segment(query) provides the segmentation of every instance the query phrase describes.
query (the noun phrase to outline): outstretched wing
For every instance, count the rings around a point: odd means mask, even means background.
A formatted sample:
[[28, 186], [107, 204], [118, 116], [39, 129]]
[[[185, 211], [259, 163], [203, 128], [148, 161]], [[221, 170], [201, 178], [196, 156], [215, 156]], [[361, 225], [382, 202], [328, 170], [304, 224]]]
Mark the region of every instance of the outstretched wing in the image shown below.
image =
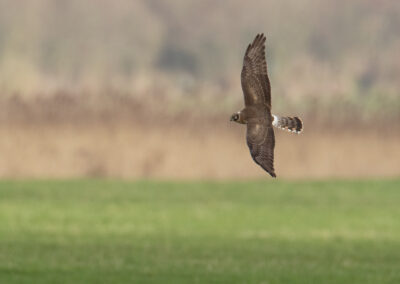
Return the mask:
[[273, 177], [276, 177], [275, 171], [273, 166], [274, 156], [275, 138], [273, 128], [264, 124], [255, 123], [247, 124], [247, 143], [250, 150], [251, 155], [254, 161], [259, 165]]
[[265, 54], [265, 45], [266, 37], [262, 34], [258, 34], [253, 41], [248, 47], [245, 53], [241, 75], [241, 82], [244, 95], [245, 105], [248, 106], [256, 104], [265, 104], [270, 110], [271, 106], [271, 90], [270, 83], [267, 72], [267, 66]]

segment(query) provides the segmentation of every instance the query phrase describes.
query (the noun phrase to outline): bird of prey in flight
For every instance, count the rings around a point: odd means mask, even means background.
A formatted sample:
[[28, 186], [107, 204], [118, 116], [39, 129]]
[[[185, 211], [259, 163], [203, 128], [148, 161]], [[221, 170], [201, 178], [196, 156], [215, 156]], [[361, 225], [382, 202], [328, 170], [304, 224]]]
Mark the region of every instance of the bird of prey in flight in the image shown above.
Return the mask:
[[241, 75], [241, 83], [244, 96], [245, 107], [232, 115], [230, 120], [238, 123], [247, 125], [246, 140], [253, 160], [273, 177], [276, 177], [273, 163], [274, 161], [274, 155], [275, 139], [273, 126], [278, 128], [287, 130], [291, 132], [298, 133], [302, 132], [303, 128], [303, 124], [299, 117], [286, 117], [275, 115], [271, 113], [271, 87], [267, 72], [267, 66], [265, 54], [265, 45], [266, 37], [262, 34], [258, 34], [253, 41], [247, 48], [245, 53]]

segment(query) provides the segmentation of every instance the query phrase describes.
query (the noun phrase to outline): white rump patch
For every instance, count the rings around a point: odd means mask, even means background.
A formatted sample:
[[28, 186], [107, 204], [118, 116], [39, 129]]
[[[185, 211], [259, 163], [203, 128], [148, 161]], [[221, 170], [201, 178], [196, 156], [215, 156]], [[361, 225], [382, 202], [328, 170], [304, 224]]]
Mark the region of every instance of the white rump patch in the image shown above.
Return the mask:
[[276, 127], [280, 127], [278, 125], [278, 117], [276, 115], [272, 114], [273, 118], [272, 125]]

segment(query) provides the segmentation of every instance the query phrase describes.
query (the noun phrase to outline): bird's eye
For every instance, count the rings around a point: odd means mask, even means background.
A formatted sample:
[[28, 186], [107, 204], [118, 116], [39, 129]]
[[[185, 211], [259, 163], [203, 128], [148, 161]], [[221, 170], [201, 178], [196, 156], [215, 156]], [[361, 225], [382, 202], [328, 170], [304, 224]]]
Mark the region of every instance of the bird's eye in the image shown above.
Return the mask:
[[234, 119], [236, 122], [239, 118], [239, 115], [237, 113], [234, 117]]

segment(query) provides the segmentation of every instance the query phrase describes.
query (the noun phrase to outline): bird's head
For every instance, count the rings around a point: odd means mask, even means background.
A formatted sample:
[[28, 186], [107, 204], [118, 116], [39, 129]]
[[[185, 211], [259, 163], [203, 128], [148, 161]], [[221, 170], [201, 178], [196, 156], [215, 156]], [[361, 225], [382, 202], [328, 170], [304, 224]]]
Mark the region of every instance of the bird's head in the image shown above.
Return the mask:
[[241, 117], [241, 113], [239, 112], [241, 111], [237, 112], [231, 115], [230, 121], [233, 121], [239, 123], [243, 123]]

